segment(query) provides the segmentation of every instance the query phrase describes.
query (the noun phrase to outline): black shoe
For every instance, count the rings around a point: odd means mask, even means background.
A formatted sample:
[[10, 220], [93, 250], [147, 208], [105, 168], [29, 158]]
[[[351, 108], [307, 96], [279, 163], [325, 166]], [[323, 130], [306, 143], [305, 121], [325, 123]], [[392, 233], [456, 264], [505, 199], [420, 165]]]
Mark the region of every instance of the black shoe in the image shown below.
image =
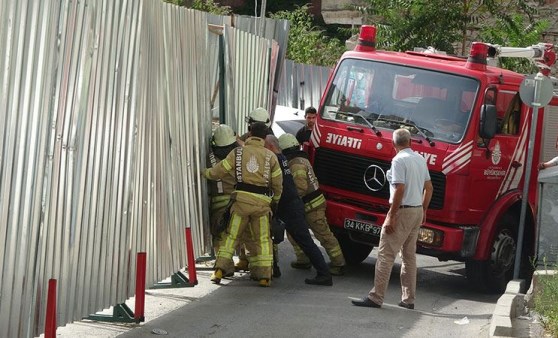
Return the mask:
[[356, 306], [367, 307], [377, 308], [381, 308], [381, 305], [374, 302], [367, 297], [365, 297], [360, 300], [352, 300], [352, 304]]
[[305, 283], [307, 284], [314, 285], [331, 286], [333, 285], [331, 276], [327, 276], [319, 275], [311, 279], [305, 279]]
[[405, 303], [402, 301], [398, 304], [398, 306], [411, 310], [415, 309], [414, 308], [414, 304], [409, 304]]
[[272, 276], [272, 277], [276, 278], [281, 276], [281, 272], [279, 266], [275, 264], [273, 267]]

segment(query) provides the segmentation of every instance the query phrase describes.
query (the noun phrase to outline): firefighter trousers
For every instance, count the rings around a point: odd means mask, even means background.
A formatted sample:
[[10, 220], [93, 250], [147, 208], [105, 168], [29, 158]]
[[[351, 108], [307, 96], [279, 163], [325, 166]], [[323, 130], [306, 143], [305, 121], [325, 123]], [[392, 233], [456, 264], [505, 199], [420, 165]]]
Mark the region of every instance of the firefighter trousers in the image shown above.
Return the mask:
[[[325, 249], [330, 259], [332, 266], [344, 266], [346, 262], [337, 239], [329, 228], [325, 214], [326, 208], [326, 204], [324, 203], [317, 207], [307, 210], [306, 211], [306, 220], [315, 237]], [[290, 235], [287, 237], [293, 246], [298, 263], [306, 263], [310, 262], [309, 258], [303, 252]]]
[[304, 206], [301, 200], [297, 199], [286, 205], [283, 209], [278, 211], [278, 218], [285, 222], [285, 229], [291, 241], [294, 241], [297, 246], [301, 251], [305, 258], [307, 258], [316, 270], [318, 275], [326, 276], [330, 276], [329, 268], [320, 250], [313, 240], [309, 231], [309, 226], [306, 220], [305, 215]]
[[234, 264], [232, 258], [239, 241], [243, 238], [251, 238], [246, 242], [247, 250], [251, 253], [249, 257], [251, 276], [255, 279], [271, 279], [272, 273], [273, 255], [272, 242], [270, 236], [269, 216], [271, 211], [269, 206], [256, 205], [235, 201], [231, 208], [231, 218], [227, 229], [216, 256], [215, 268], [222, 270], [224, 275], [234, 272]]

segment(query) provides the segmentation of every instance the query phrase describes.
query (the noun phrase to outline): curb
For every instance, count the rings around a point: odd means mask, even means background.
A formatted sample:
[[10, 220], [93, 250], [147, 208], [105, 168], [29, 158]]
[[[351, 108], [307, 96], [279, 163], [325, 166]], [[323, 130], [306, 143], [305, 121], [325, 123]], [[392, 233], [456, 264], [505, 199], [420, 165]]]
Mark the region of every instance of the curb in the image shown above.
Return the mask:
[[492, 318], [490, 328], [490, 337], [512, 337], [514, 333], [513, 322], [512, 320], [520, 316], [525, 306], [524, 299], [525, 295], [520, 292], [524, 290], [525, 282], [524, 280], [516, 279], [518, 280], [513, 280], [508, 283], [504, 294], [498, 299]]

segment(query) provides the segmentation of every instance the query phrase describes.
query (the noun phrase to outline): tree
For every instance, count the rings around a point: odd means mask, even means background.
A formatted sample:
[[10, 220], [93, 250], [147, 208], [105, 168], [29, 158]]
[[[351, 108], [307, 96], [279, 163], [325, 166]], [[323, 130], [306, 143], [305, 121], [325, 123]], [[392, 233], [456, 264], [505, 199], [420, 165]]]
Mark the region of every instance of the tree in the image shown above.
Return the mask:
[[402, 51], [411, 50], [415, 47], [427, 47], [431, 46], [439, 50], [443, 50], [449, 53], [454, 53], [453, 44], [460, 39], [460, 29], [466, 20], [455, 0], [396, 0], [392, 1], [378, 0], [366, 0], [366, 6], [357, 8], [364, 14], [364, 22], [375, 24], [378, 29], [377, 44], [379, 48]]
[[[482, 30], [479, 36], [481, 41], [485, 41], [503, 46], [518, 47], [527, 47], [541, 42], [541, 37], [550, 24], [547, 20], [541, 20], [533, 24], [525, 24], [525, 18], [520, 15], [513, 15], [513, 25], [510, 27], [510, 22], [503, 20], [497, 20], [495, 24]], [[499, 61], [502, 68], [515, 70], [514, 71], [527, 74], [536, 73], [538, 70], [532, 61], [527, 60], [523, 58], [501, 58]]]
[[460, 53], [464, 54], [468, 43], [475, 40], [483, 31], [491, 29], [495, 21], [502, 23], [500, 30], [507, 35], [510, 32], [521, 33], [523, 29], [522, 25], [524, 21], [517, 22], [516, 14], [526, 19], [529, 25], [533, 23], [536, 7], [526, 0], [393, 0], [389, 1], [381, 0], [364, 0], [366, 6], [357, 8], [364, 14], [365, 22], [372, 23], [378, 27], [378, 45], [383, 48], [394, 50], [411, 50], [415, 47], [425, 47], [429, 46], [451, 53], [455, 53], [457, 48]]
[[326, 66], [333, 66], [337, 61], [346, 49], [343, 43], [339, 40], [325, 35], [324, 31], [313, 25], [313, 17], [308, 11], [308, 6], [297, 7], [294, 11], [280, 11], [271, 15], [271, 18], [278, 19], [285, 19], [290, 22], [290, 26], [287, 53], [287, 58], [299, 63]]

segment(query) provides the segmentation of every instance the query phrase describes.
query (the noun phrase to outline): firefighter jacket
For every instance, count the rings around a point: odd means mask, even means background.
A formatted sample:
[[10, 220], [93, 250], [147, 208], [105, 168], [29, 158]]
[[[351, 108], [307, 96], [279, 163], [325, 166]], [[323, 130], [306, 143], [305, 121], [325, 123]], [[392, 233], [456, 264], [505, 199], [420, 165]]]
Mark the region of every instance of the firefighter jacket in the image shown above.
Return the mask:
[[235, 201], [264, 206], [268, 206], [272, 203], [277, 204], [280, 199], [282, 191], [282, 172], [275, 154], [264, 147], [264, 140], [256, 137], [249, 137], [246, 141], [244, 147], [238, 147], [229, 153], [226, 158], [216, 164], [214, 167], [205, 169], [204, 176], [211, 180], [218, 180], [228, 176], [233, 178], [236, 182], [235, 189], [230, 197]]
[[297, 151], [297, 152], [288, 156], [289, 164], [299, 196], [300, 196], [305, 204], [305, 210], [307, 211], [325, 205], [325, 198], [319, 188], [319, 183], [306, 154], [302, 151]]
[[[230, 200], [231, 194], [234, 190], [234, 188], [236, 181], [233, 177], [229, 175], [225, 175], [222, 179], [211, 181], [210, 187], [211, 201], [211, 210], [219, 210], [226, 207]], [[214, 151], [210, 151], [209, 156], [209, 162], [211, 167], [215, 167], [222, 159], [218, 157], [218, 155]], [[229, 150], [237, 148], [235, 147]]]

